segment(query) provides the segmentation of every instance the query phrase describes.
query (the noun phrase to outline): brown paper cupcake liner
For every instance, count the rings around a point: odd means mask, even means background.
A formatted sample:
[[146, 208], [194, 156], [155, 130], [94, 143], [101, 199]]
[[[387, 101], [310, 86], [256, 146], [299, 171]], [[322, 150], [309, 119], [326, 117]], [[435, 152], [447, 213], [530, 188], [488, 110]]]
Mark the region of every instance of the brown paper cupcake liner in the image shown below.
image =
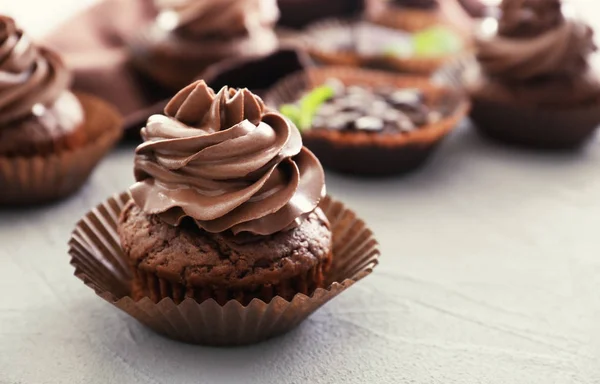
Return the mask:
[[184, 342], [211, 345], [241, 345], [255, 343], [285, 333], [295, 327], [321, 306], [370, 273], [378, 263], [379, 251], [377, 242], [363, 221], [341, 203], [327, 196], [320, 205], [330, 222], [333, 235], [333, 261], [326, 279], [326, 288], [318, 288], [309, 296], [298, 292], [290, 302], [276, 295], [268, 304], [256, 298], [245, 306], [236, 300], [230, 300], [224, 305], [219, 305], [213, 298], [199, 303], [189, 297], [178, 304], [168, 297], [155, 304], [148, 296], [137, 301], [132, 298], [132, 276], [126, 257], [122, 251], [117, 230], [118, 219], [121, 211], [130, 198], [127, 192], [112, 197], [91, 211], [77, 224], [70, 241], [71, 264], [75, 267], [75, 275], [105, 300], [133, 317], [156, 332]]
[[600, 101], [582, 106], [566, 108], [549, 108], [521, 105], [492, 100], [476, 95], [469, 91], [469, 79], [475, 76], [478, 64], [472, 55], [466, 55], [455, 60], [434, 75], [434, 80], [438, 83], [462, 88], [464, 93], [470, 93], [472, 104], [470, 116], [474, 123], [475, 128], [483, 135], [491, 139], [510, 144], [534, 148], [549, 149], [566, 149], [575, 148], [586, 142], [593, 134], [600, 124]]
[[600, 124], [600, 101], [593, 105], [564, 109], [535, 108], [496, 102], [480, 99], [473, 97], [471, 117], [477, 130], [486, 137], [510, 144], [528, 147], [546, 149], [564, 149], [577, 148], [590, 139]]
[[212, 298], [223, 306], [230, 300], [234, 299], [245, 305], [249, 304], [255, 298], [268, 303], [275, 297], [279, 296], [289, 301], [298, 293], [308, 295], [318, 287], [322, 286], [325, 264], [319, 264], [300, 276], [284, 280], [275, 285], [259, 287], [256, 292], [251, 292], [241, 289], [213, 289], [209, 287], [200, 287], [193, 289], [187, 288], [181, 284], [173, 283], [154, 274], [145, 272], [138, 269], [133, 270], [133, 281], [134, 287], [132, 296], [136, 301], [148, 295], [153, 302], [158, 302], [163, 299], [170, 298], [177, 304], [181, 303], [186, 297], [191, 297], [200, 303]]
[[295, 40], [288, 37], [288, 41], [294, 41], [296, 45], [306, 50], [315, 61], [326, 65], [341, 66], [364, 67], [416, 74], [431, 74], [455, 58], [458, 54], [429, 57], [401, 57], [390, 55], [372, 55], [362, 54], [353, 50], [335, 50], [333, 46], [320, 43], [329, 39], [336, 39], [336, 35], [342, 38], [347, 38], [352, 35], [356, 21], [348, 20], [333, 19], [317, 23], [309, 28], [308, 33], [302, 36], [297, 36]]
[[439, 106], [443, 116], [440, 121], [408, 133], [390, 135], [362, 132], [343, 132], [317, 128], [302, 133], [304, 144], [314, 152], [324, 166], [340, 172], [366, 176], [380, 176], [404, 173], [415, 169], [426, 162], [442, 139], [464, 118], [469, 108], [469, 102], [453, 88], [435, 85], [427, 78], [396, 75], [386, 72], [339, 67], [312, 68], [304, 72], [295, 74], [283, 80], [268, 93], [265, 99], [270, 106], [278, 107], [283, 104], [296, 102], [304, 92], [324, 83], [330, 78], [338, 79], [347, 85], [354, 84], [372, 86], [392, 86], [400, 88], [420, 88], [435, 107]]
[[121, 117], [115, 109], [103, 101], [88, 94], [76, 93], [85, 113], [85, 122], [82, 128], [89, 134], [90, 138], [85, 146], [74, 150], [63, 151], [47, 156], [19, 157], [0, 157], [0, 205], [12, 205], [41, 204], [62, 198], [75, 192], [83, 185], [97, 164], [121, 137]]
[[370, 7], [367, 13], [367, 18], [374, 23], [387, 27], [410, 32], [414, 32], [428, 28], [443, 23], [444, 19], [439, 10], [422, 10], [406, 8], [402, 8], [390, 5], [385, 5], [381, 7]]

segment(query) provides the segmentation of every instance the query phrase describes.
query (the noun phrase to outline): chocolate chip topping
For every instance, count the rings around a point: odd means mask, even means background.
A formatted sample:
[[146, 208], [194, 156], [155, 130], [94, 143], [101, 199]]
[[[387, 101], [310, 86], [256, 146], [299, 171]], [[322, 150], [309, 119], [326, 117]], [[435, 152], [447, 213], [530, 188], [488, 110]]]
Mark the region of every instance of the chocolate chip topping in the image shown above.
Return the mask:
[[317, 111], [312, 124], [314, 128], [318, 128], [334, 130], [348, 130], [368, 132], [396, 133], [401, 132], [409, 132], [434, 121], [434, 113], [427, 105], [424, 95], [419, 89], [411, 88], [401, 89], [386, 87], [372, 88], [354, 85], [346, 87], [336, 79], [331, 79], [327, 83], [334, 91], [334, 97], [323, 104]]

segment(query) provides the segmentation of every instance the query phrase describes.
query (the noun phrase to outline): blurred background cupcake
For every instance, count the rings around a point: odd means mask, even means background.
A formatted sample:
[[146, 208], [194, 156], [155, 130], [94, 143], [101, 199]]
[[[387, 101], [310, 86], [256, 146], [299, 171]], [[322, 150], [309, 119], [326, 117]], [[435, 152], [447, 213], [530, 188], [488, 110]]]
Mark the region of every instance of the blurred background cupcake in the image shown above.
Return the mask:
[[278, 43], [273, 28], [279, 16], [276, 0], [208, 0], [202, 1], [156, 0], [155, 4], [159, 12], [155, 20], [138, 35], [130, 41], [133, 62], [136, 67], [169, 89], [178, 90], [188, 84], [205, 69], [212, 64], [233, 57], [266, 54], [276, 49]]
[[558, 0], [504, 0], [500, 7], [501, 15], [499, 20], [489, 18], [483, 22], [476, 41], [477, 47], [476, 62], [469, 66], [463, 77], [473, 102], [472, 117], [479, 131], [492, 138], [527, 146], [560, 148], [577, 146], [589, 137], [600, 122], [600, 81], [598, 69], [592, 64], [591, 58], [596, 49], [591, 28], [575, 16], [571, 9]]
[[92, 96], [72, 93], [69, 89], [70, 74], [59, 55], [50, 50], [37, 45], [18, 27], [13, 19], [0, 14], [0, 204], [37, 204], [60, 198], [74, 192], [83, 184], [99, 160], [121, 136], [120, 117], [111, 106]]

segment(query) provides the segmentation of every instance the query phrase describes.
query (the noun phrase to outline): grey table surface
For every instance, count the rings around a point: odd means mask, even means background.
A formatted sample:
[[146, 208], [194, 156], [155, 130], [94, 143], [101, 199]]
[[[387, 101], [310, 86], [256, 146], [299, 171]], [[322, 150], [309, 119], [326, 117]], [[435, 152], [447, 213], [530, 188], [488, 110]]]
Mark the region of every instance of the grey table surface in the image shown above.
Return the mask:
[[[407, 177], [382, 180], [362, 180], [327, 174], [328, 191], [355, 209], [369, 224], [381, 242], [382, 262], [371, 275], [319, 310], [294, 332], [258, 345], [232, 349], [205, 348], [178, 343], [152, 333], [96, 296], [74, 276], [67, 254], [67, 242], [74, 224], [87, 211], [113, 193], [126, 189], [132, 181], [132, 146], [120, 146], [102, 162], [85, 187], [73, 197], [53, 206], [15, 211], [0, 210], [0, 384], [33, 383], [351, 383], [474, 383], [499, 384], [600, 383], [600, 143], [598, 139], [576, 154], [541, 154], [504, 148], [485, 142], [465, 125], [449, 138], [425, 169]], [[32, 28], [47, 29], [51, 23], [39, 23], [40, 17], [67, 16], [65, 9], [81, 7], [85, 1], [61, 0], [50, 2], [0, 0], [0, 7], [21, 15]], [[33, 15], [26, 11], [33, 4], [49, 10], [59, 5], [56, 13]]]
[[597, 231], [600, 220], [600, 145], [596, 141], [579, 153], [556, 155], [517, 151], [488, 144], [464, 126], [444, 144], [426, 169], [407, 177], [383, 180], [360, 180], [328, 174], [327, 183], [330, 193], [350, 205], [367, 221], [381, 242], [382, 262], [371, 275], [316, 312], [294, 332], [258, 345], [230, 350], [190, 346], [157, 336], [97, 297], [76, 278], [68, 261], [66, 243], [75, 222], [91, 207], [132, 183], [132, 146], [121, 146], [104, 160], [82, 191], [67, 201], [44, 208], [0, 212], [0, 383], [393, 383], [596, 383], [600, 381], [600, 238]]

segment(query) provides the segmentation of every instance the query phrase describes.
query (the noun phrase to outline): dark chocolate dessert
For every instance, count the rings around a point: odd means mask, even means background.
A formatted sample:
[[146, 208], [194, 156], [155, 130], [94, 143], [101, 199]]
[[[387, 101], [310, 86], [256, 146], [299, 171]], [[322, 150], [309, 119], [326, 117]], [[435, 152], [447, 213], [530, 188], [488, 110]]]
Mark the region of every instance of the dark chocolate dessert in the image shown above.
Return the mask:
[[[570, 147], [583, 142], [600, 122], [600, 114], [594, 111], [600, 102], [600, 82], [596, 70], [590, 64], [589, 59], [595, 48], [592, 28], [578, 20], [564, 15], [560, 0], [504, 0], [501, 5], [502, 14], [496, 30], [482, 30], [477, 41], [477, 59], [479, 66], [468, 72], [466, 80], [474, 103], [472, 115], [481, 131], [495, 138], [526, 145], [548, 147]], [[488, 21], [483, 26], [494, 25]]]
[[145, 142], [136, 149], [135, 174], [137, 182], [130, 189], [133, 202], [121, 214], [119, 232], [123, 248], [130, 260], [135, 277], [134, 286], [141, 297], [147, 296], [156, 301], [168, 297], [178, 302], [188, 296], [200, 302], [212, 298], [221, 304], [229, 300], [237, 300], [247, 305], [254, 297], [268, 302], [276, 295], [290, 301], [296, 293], [310, 294], [315, 288], [324, 285], [324, 276], [331, 263], [331, 233], [327, 219], [317, 206], [324, 195], [324, 174], [318, 160], [304, 147], [298, 130], [283, 116], [266, 108], [261, 99], [246, 89], [236, 90], [225, 87], [216, 95], [202, 80], [181, 90], [165, 108], [165, 115], [152, 115], [142, 133]]
[[380, 176], [404, 173], [415, 169], [426, 161], [440, 142], [457, 124], [467, 112], [468, 104], [460, 94], [452, 89], [434, 86], [427, 78], [399, 76], [384, 72], [361, 70], [338, 67], [310, 69], [303, 73], [290, 76], [279, 83], [266, 95], [267, 103], [277, 106], [301, 131], [305, 145], [314, 152], [325, 167], [345, 173], [368, 176]]
[[307, 94], [296, 104], [283, 105], [280, 110], [302, 130], [321, 129], [340, 131], [359, 131], [383, 134], [407, 133], [436, 122], [441, 118], [440, 113], [432, 110], [428, 105], [424, 94], [420, 89], [412, 88], [399, 89], [387, 86], [373, 87], [358, 85], [345, 86], [339, 79], [329, 79], [324, 85], [313, 90]]

